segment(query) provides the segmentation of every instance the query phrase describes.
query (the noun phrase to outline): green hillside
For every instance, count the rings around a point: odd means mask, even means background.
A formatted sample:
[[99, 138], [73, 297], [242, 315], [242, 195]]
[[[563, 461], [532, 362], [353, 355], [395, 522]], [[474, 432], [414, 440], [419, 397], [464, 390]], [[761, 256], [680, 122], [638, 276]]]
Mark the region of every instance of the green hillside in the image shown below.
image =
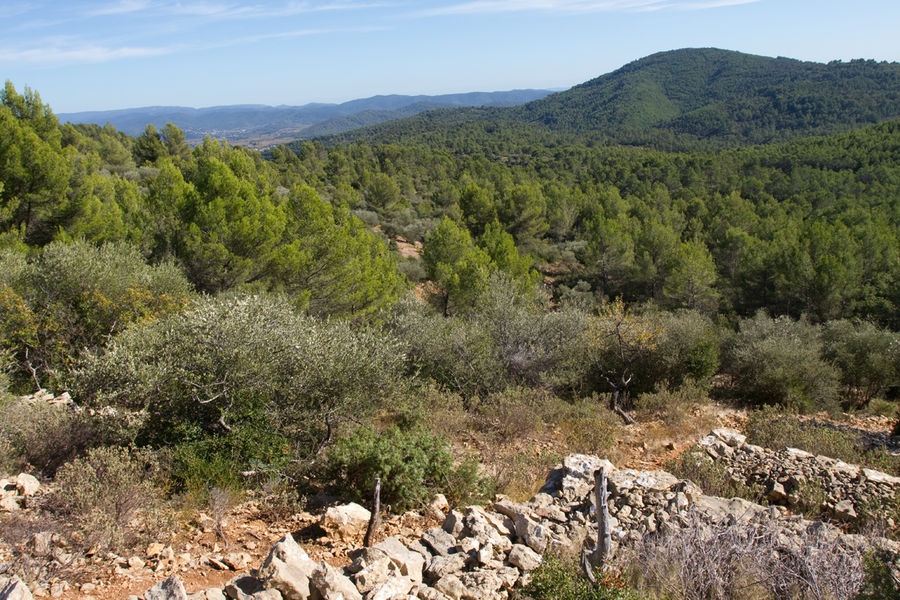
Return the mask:
[[343, 139], [373, 138], [382, 141], [405, 141], [428, 130], [438, 130], [467, 121], [504, 121], [536, 126], [538, 130], [575, 134], [587, 140], [649, 146], [661, 149], [707, 149], [785, 141], [809, 136], [840, 132], [900, 116], [900, 64], [860, 60], [822, 64], [783, 58], [771, 58], [709, 48], [677, 50], [655, 54], [562, 92], [517, 107], [442, 111], [356, 133]]

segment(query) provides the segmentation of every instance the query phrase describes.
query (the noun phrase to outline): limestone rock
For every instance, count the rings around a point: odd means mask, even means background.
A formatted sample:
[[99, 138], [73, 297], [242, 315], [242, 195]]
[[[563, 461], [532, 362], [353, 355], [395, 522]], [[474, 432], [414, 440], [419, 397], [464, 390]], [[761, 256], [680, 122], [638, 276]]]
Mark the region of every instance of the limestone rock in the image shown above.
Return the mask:
[[425, 516], [431, 519], [438, 520], [444, 519], [446, 514], [450, 508], [446, 496], [443, 494], [437, 494], [429, 503], [426, 507], [425, 512]]
[[396, 569], [387, 554], [381, 550], [374, 548], [366, 548], [347, 570], [355, 573], [353, 578], [358, 591], [364, 595], [389, 578]]
[[497, 593], [504, 586], [504, 580], [495, 572], [484, 570], [464, 573], [460, 576], [460, 580], [465, 588], [465, 592], [460, 596], [464, 600], [492, 600], [497, 597]]
[[466, 560], [466, 555], [460, 553], [446, 556], [434, 556], [427, 566], [425, 573], [430, 580], [435, 581], [440, 579], [447, 574], [457, 573], [461, 571], [465, 568]]
[[374, 547], [386, 553], [394, 564], [398, 567], [400, 574], [409, 578], [415, 583], [421, 583], [425, 560], [422, 555], [409, 549], [396, 537], [389, 537]]
[[855, 521], [858, 517], [851, 500], [845, 499], [835, 504], [832, 513], [836, 519], [844, 521]]
[[448, 513], [442, 525], [442, 529], [449, 534], [457, 538], [462, 532], [465, 526], [464, 523], [464, 517], [462, 513], [456, 510], [453, 510]]
[[16, 488], [19, 495], [29, 497], [35, 495], [40, 492], [41, 485], [37, 478], [27, 473], [20, 473], [16, 479]]
[[379, 585], [366, 596], [366, 600], [390, 600], [399, 596], [402, 597], [408, 594], [415, 584], [407, 578], [401, 577], [392, 577]]
[[782, 484], [778, 482], [774, 482], [767, 495], [768, 501], [772, 504], [782, 504], [788, 500], [788, 496]]
[[729, 446], [736, 448], [743, 446], [746, 441], [746, 437], [736, 430], [728, 428], [722, 428], [713, 430], [712, 434], [718, 438]]
[[519, 514], [516, 519], [515, 526], [517, 536], [536, 552], [541, 554], [547, 549], [550, 537], [550, 534], [546, 527], [534, 521], [523, 514]]
[[230, 600], [252, 600], [255, 594], [264, 590], [262, 581], [254, 577], [247, 575], [243, 575], [235, 578], [228, 582], [224, 588], [224, 593]]
[[247, 568], [252, 558], [247, 552], [232, 552], [223, 557], [222, 562], [231, 569], [235, 571], [241, 571]]
[[466, 592], [465, 586], [457, 575], [453, 574], [447, 574], [437, 581], [434, 585], [434, 589], [443, 594], [452, 600], [460, 600]]
[[515, 544], [509, 553], [507, 560], [510, 564], [524, 571], [531, 571], [536, 569], [542, 562], [541, 556], [530, 548], [520, 544]]
[[310, 596], [309, 577], [316, 569], [316, 563], [310, 559], [306, 552], [296, 543], [290, 533], [286, 535], [274, 545], [258, 572], [258, 576], [264, 583], [265, 587], [278, 590], [286, 600], [307, 600]]
[[867, 481], [870, 481], [876, 483], [881, 483], [893, 486], [900, 486], [900, 477], [892, 476], [882, 472], [870, 469], [863, 469], [862, 472]]
[[435, 554], [442, 556], [447, 556], [452, 548], [456, 545], [456, 540], [451, 534], [447, 533], [444, 529], [435, 527], [425, 532], [421, 538], [425, 545], [433, 550]]
[[33, 600], [32, 593], [23, 581], [17, 577], [6, 577], [0, 576], [0, 600]]
[[371, 515], [370, 511], [355, 502], [344, 505], [329, 507], [320, 522], [320, 526], [331, 537], [346, 542], [351, 543], [359, 541], [365, 533]]
[[354, 583], [340, 572], [340, 570], [322, 561], [313, 572], [310, 577], [310, 582], [315, 588], [321, 596], [323, 600], [362, 600], [362, 596], [357, 589]]
[[181, 580], [176, 576], [172, 576], [156, 584], [146, 591], [143, 596], [144, 600], [187, 600], [187, 594]]
[[0, 498], [0, 511], [7, 512], [15, 512], [21, 510], [21, 507], [16, 496], [12, 495], [7, 495]]
[[44, 532], [39, 532], [34, 534], [32, 540], [34, 556], [41, 557], [51, 556], [53, 548], [52, 543], [52, 532], [46, 531]]
[[447, 596], [441, 592], [431, 587], [425, 586], [420, 586], [417, 592], [417, 597], [421, 600], [448, 600]]

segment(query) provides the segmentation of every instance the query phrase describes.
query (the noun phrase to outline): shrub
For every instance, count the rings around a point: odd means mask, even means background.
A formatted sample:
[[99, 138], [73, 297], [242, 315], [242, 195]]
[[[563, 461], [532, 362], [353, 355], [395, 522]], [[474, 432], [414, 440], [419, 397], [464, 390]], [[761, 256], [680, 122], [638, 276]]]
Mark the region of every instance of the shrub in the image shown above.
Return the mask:
[[502, 277], [492, 277], [491, 284], [464, 318], [459, 316], [443, 317], [412, 295], [398, 303], [387, 317], [387, 327], [407, 343], [410, 359], [409, 370], [468, 397], [498, 392], [511, 385], [575, 389], [580, 387], [589, 363], [579, 340], [587, 322], [586, 314], [574, 308], [548, 312], [534, 294], [524, 294], [516, 282]]
[[654, 392], [640, 394], [635, 401], [636, 414], [641, 419], [659, 418], [668, 424], [677, 424], [691, 416], [691, 409], [698, 405], [706, 404], [708, 400], [708, 387], [689, 378], [679, 387], [673, 390], [667, 384], [661, 384]]
[[103, 447], [90, 450], [85, 456], [63, 466], [57, 473], [54, 503], [60, 511], [67, 515], [78, 533], [85, 548], [99, 547], [114, 550], [133, 547], [139, 540], [151, 538], [155, 541], [161, 541], [159, 536], [168, 530], [167, 516], [162, 500], [162, 491], [158, 486], [162, 475], [158, 461], [150, 451], [115, 447]]
[[727, 498], [739, 497], [758, 503], [764, 503], [765, 490], [761, 485], [746, 485], [733, 479], [723, 463], [711, 460], [702, 450], [693, 449], [685, 452], [672, 464], [667, 469], [678, 477], [690, 480], [702, 489], [705, 494]]
[[784, 551], [782, 527], [769, 524], [750, 524], [739, 519], [722, 521], [718, 524], [703, 524], [698, 521], [683, 529], [670, 529], [666, 533], [644, 537], [627, 558], [627, 570], [638, 591], [651, 593], [656, 597], [690, 600], [744, 600], [748, 599], [851, 600], [864, 579], [860, 551], [842, 545], [840, 541], [813, 528], [800, 532], [800, 538], [790, 551]]
[[809, 411], [835, 408], [838, 376], [836, 369], [821, 358], [822, 345], [819, 328], [803, 320], [795, 321], [787, 317], [771, 318], [761, 312], [754, 317], [740, 321], [739, 332], [730, 339], [726, 346], [724, 365], [733, 378], [734, 390], [739, 396], [755, 404], [780, 404], [795, 410]]
[[32, 403], [9, 399], [0, 413], [0, 444], [6, 455], [3, 460], [7, 468], [21, 470], [31, 467], [51, 478], [59, 467], [95, 447], [107, 445], [128, 445], [134, 441], [142, 423], [138, 415], [108, 411], [76, 411], [43, 403]]
[[333, 428], [347, 418], [365, 418], [398, 389], [403, 352], [393, 339], [376, 331], [341, 321], [325, 321], [295, 313], [287, 299], [275, 296], [233, 295], [198, 299], [188, 310], [142, 327], [132, 327], [113, 339], [103, 354], [89, 354], [73, 374], [72, 387], [85, 402], [104, 403], [148, 413], [143, 439], [158, 445], [194, 444], [191, 449], [198, 451], [198, 467], [209, 456], [211, 469], [227, 458], [236, 469], [245, 468], [251, 458], [267, 461], [287, 451], [285, 440], [291, 440], [293, 455], [311, 456], [329, 441]]
[[844, 431], [828, 424], [805, 423], [795, 416], [782, 414], [772, 406], [764, 409], [752, 412], [745, 428], [749, 443], [775, 449], [795, 447], [817, 455], [823, 455], [852, 463], [863, 465], [900, 476], [900, 457], [891, 455], [887, 450], [878, 448], [866, 449], [857, 435], [849, 431]]
[[612, 571], [597, 573], [598, 585], [594, 586], [579, 570], [575, 563], [553, 556], [546, 556], [542, 565], [532, 573], [531, 580], [524, 588], [524, 593], [533, 600], [637, 600], [640, 596], [632, 590], [616, 571]]
[[712, 320], [697, 311], [682, 310], [675, 312], [661, 314], [661, 323], [662, 333], [657, 347], [651, 358], [651, 364], [648, 370], [655, 371], [653, 382], [657, 386], [664, 380], [671, 387], [677, 388], [690, 379], [696, 384], [706, 384], [719, 367], [719, 337], [717, 329]]
[[852, 600], [892, 600], [900, 597], [900, 583], [894, 574], [893, 564], [895, 557], [889, 552], [885, 550], [873, 550], [868, 553], [865, 559], [865, 580], [859, 592], [854, 596]]
[[380, 433], [365, 427], [341, 438], [328, 453], [325, 460], [323, 477], [335, 492], [355, 500], [368, 500], [373, 490], [375, 477], [381, 477], [381, 498], [393, 511], [400, 512], [424, 503], [435, 493], [442, 492], [453, 498], [457, 503], [487, 495], [487, 483], [478, 476], [474, 463], [463, 461], [456, 468], [446, 440], [422, 430], [403, 431], [395, 426]]
[[615, 448], [617, 431], [620, 421], [614, 413], [601, 405], [595, 397], [590, 400], [578, 401], [574, 402], [564, 416], [558, 420], [557, 425], [564, 438], [567, 449], [572, 452], [591, 454], [613, 458], [610, 454]]
[[434, 381], [450, 390], [469, 396], [488, 393], [502, 389], [506, 384], [501, 362], [495, 345], [488, 332], [477, 322], [456, 317], [445, 318], [411, 295], [396, 304], [388, 318], [387, 327], [406, 344], [408, 360], [408, 370], [409, 374], [418, 374]]
[[574, 307], [549, 311], [542, 296], [537, 295], [532, 284], [524, 287], [521, 281], [502, 276], [493, 276], [487, 289], [470, 315], [470, 319], [480, 325], [492, 339], [507, 380], [522, 385], [575, 389], [580, 387], [588, 365], [579, 341], [588, 323], [588, 314]]
[[128, 244], [110, 243], [98, 248], [83, 242], [69, 244], [55, 243], [46, 246], [32, 264], [25, 264], [21, 255], [8, 251], [0, 254], [0, 272], [8, 271], [0, 281], [0, 349], [13, 353], [16, 378], [21, 387], [30, 379], [43, 387], [58, 384], [67, 368], [71, 366], [84, 348], [98, 348], [131, 323], [144, 323], [182, 309], [192, 292], [190, 284], [173, 264], [147, 265], [138, 251]]
[[839, 369], [841, 382], [848, 402], [856, 408], [864, 408], [872, 399], [883, 395], [886, 390], [900, 382], [900, 334], [879, 328], [868, 322], [853, 323], [846, 320], [828, 322], [823, 329], [823, 357]]

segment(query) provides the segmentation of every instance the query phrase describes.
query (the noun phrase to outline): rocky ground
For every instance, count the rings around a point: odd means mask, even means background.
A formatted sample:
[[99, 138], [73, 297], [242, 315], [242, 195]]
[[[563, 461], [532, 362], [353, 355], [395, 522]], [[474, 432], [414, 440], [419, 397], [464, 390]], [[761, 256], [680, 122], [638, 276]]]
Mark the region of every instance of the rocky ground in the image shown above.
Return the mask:
[[[871, 540], [847, 534], [834, 524], [809, 521], [792, 513], [792, 493], [796, 496], [797, 482], [813, 480], [830, 490], [828, 516], [849, 522], [873, 498], [895, 497], [900, 479], [836, 461], [799, 452], [777, 453], [749, 445], [737, 431], [721, 427], [706, 437], [689, 427], [667, 437], [652, 429], [663, 424], [630, 426], [616, 453], [621, 468], [593, 456], [571, 455], [551, 472], [540, 492], [524, 503], [499, 497], [491, 506], [450, 510], [439, 497], [423, 512], [387, 518], [373, 548], [360, 548], [369, 512], [355, 505], [325, 512], [299, 512], [279, 521], [264, 520], [257, 500], [236, 506], [219, 522], [204, 513], [194, 514], [180, 536], [144, 546], [125, 556], [98, 553], [82, 556], [70, 550], [59, 536], [36, 531], [21, 544], [0, 543], [0, 564], [17, 564], [17, 549], [25, 549], [33, 560], [55, 564], [55, 574], [44, 584], [9, 591], [9, 598], [45, 597], [108, 600], [116, 598], [180, 598], [181, 589], [193, 600], [307, 598], [421, 598], [426, 599], [503, 598], [539, 564], [540, 554], [548, 550], [574, 554], [593, 544], [592, 503], [593, 471], [602, 464], [610, 474], [610, 504], [614, 545], [624, 550], [654, 532], [731, 522], [778, 530], [786, 552], [804, 553], [819, 540], [829, 539], [843, 552], [859, 555]], [[733, 477], [766, 486], [773, 506], [762, 507], [743, 500], [705, 496], [698, 487], [659, 469], [697, 442], [711, 460], [726, 461]], [[26, 474], [0, 479], [0, 505], [9, 515], [34, 510], [48, 490], [40, 482]], [[718, 410], [693, 421], [740, 427], [746, 418], [738, 411]], [[896, 544], [883, 539], [884, 546], [900, 553]], [[150, 590], [165, 580], [165, 589]]]

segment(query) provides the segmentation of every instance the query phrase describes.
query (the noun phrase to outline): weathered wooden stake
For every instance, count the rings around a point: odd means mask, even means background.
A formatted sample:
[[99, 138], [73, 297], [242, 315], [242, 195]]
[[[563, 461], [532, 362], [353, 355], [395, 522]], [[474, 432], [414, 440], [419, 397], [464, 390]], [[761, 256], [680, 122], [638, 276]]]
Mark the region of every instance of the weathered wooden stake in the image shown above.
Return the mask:
[[374, 497], [374, 504], [373, 508], [364, 538], [363, 545], [364, 547], [368, 547], [372, 545], [373, 538], [375, 534], [380, 526], [380, 490], [381, 482], [380, 477], [375, 478]]
[[600, 467], [595, 473], [595, 503], [596, 509], [595, 514], [597, 522], [597, 543], [591, 556], [590, 564], [594, 567], [602, 567], [608, 560], [611, 548], [611, 531], [609, 523], [607, 480], [605, 467]]

